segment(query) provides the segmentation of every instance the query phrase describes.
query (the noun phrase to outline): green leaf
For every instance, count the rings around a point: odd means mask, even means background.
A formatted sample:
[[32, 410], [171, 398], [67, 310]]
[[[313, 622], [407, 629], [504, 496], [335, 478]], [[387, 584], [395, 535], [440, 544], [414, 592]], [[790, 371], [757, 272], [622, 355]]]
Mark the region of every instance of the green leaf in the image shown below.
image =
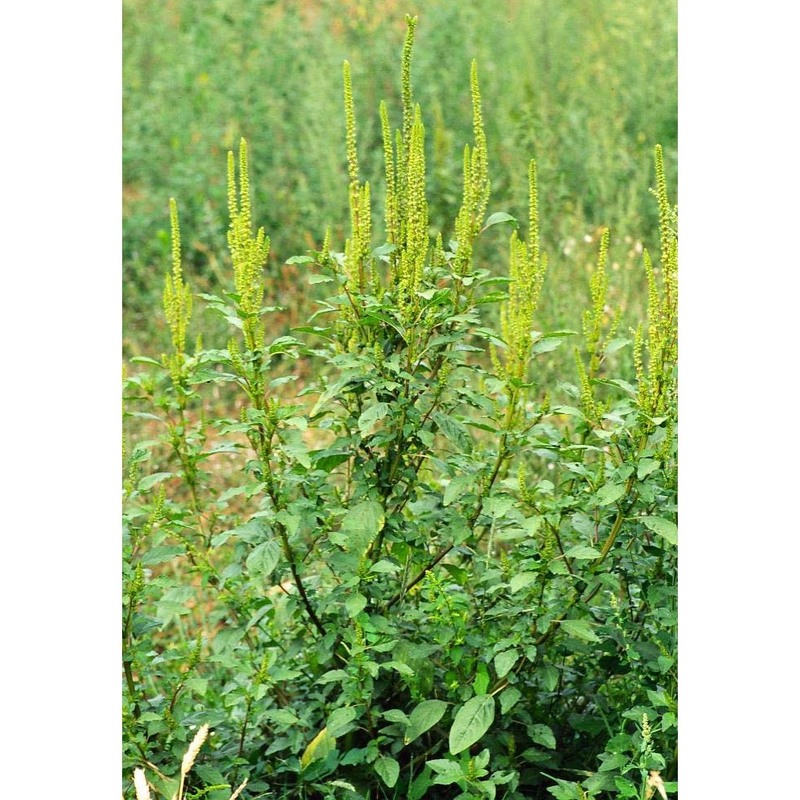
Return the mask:
[[437, 774], [433, 783], [441, 785], [448, 785], [464, 779], [464, 774], [461, 765], [457, 762], [444, 759], [434, 759], [426, 762], [427, 766]]
[[385, 243], [373, 249], [372, 256], [379, 258], [384, 258], [397, 250], [397, 245], [389, 243]]
[[491, 516], [495, 519], [503, 519], [515, 504], [514, 498], [504, 495], [500, 495], [487, 498], [483, 504], [483, 511], [487, 516]]
[[360, 594], [354, 594], [347, 598], [345, 602], [345, 607], [350, 618], [355, 618], [365, 607], [367, 603], [367, 598]]
[[329, 715], [326, 727], [329, 735], [335, 738], [349, 731], [354, 727], [351, 723], [356, 719], [358, 712], [356, 708], [352, 707], [345, 707], [336, 709]]
[[301, 768], [307, 767], [313, 761], [323, 758], [335, 749], [335, 738], [328, 732], [327, 728], [323, 728], [307, 746], [300, 759]]
[[511, 669], [515, 665], [519, 658], [518, 650], [510, 649], [497, 654], [494, 658], [494, 664], [496, 673], [498, 678], [504, 677]]
[[375, 761], [374, 768], [376, 772], [389, 789], [394, 786], [398, 780], [400, 768], [398, 762], [393, 758], [386, 756], [381, 756]]
[[670, 544], [677, 546], [677, 528], [676, 524], [668, 520], [659, 517], [651, 516], [643, 516], [640, 519], [649, 529], [666, 540]]
[[626, 381], [619, 379], [594, 379], [592, 383], [603, 385], [607, 385], [622, 389], [625, 392], [634, 398], [637, 397], [638, 392], [636, 387]]
[[447, 486], [444, 493], [443, 502], [443, 506], [448, 506], [461, 496], [467, 489], [474, 485], [475, 479], [473, 475], [460, 475], [453, 478]]
[[624, 799], [627, 798], [637, 798], [639, 795], [638, 789], [634, 783], [628, 779], [621, 776], [615, 776], [614, 779], [615, 786], [619, 793], [619, 797]]
[[276, 541], [267, 541], [256, 546], [246, 559], [246, 567], [253, 577], [260, 578], [266, 580], [271, 574], [277, 565], [281, 554], [280, 548]]
[[531, 351], [532, 355], [535, 355], [553, 351], [559, 348], [565, 340], [562, 338], [541, 338], [534, 342], [531, 347]]
[[513, 576], [509, 582], [509, 586], [512, 594], [536, 581], [537, 573], [533, 572], [522, 572]]
[[412, 784], [410, 785], [408, 793], [408, 800], [422, 800], [432, 784], [429, 775], [430, 774], [428, 770], [423, 770], [414, 780]]
[[389, 411], [389, 405], [383, 401], [370, 406], [360, 415], [358, 422], [358, 427], [362, 437], [365, 437], [372, 432], [377, 422], [386, 417]]
[[341, 546], [348, 552], [358, 552], [363, 553], [384, 525], [385, 519], [382, 506], [376, 501], [366, 500], [348, 509], [343, 519], [340, 531], [335, 532], [330, 535], [330, 540], [336, 544]]
[[597, 558], [601, 556], [601, 552], [592, 547], [583, 545], [576, 545], [565, 552], [565, 555], [570, 558], [578, 560], [588, 560]]
[[619, 350], [632, 342], [630, 339], [622, 338], [615, 338], [609, 342], [605, 347], [605, 353], [610, 354]]
[[448, 704], [442, 700], [434, 699], [423, 701], [411, 712], [408, 725], [404, 737], [404, 744], [409, 744], [440, 721], [445, 712]]
[[[508, 298], [508, 293], [504, 291], [495, 291], [497, 292], [492, 292], [479, 298], [476, 302], [477, 305], [481, 305], [504, 301]], [[487, 336], [492, 341], [499, 341], [495, 335]]]
[[345, 789], [355, 793], [356, 789], [354, 785], [346, 781], [341, 780], [333, 780], [327, 783], [327, 785]]
[[169, 478], [173, 477], [173, 473], [167, 472], [159, 472], [143, 477], [138, 483], [137, 490], [141, 492], [146, 491], [150, 489], [157, 484]]
[[125, 414], [126, 416], [131, 417], [142, 419], [147, 419], [154, 420], [160, 423], [166, 424], [164, 420], [160, 417], [154, 414], [145, 412], [126, 411]]
[[334, 669], [325, 673], [316, 680], [316, 683], [323, 684], [336, 681], [347, 680], [349, 676], [345, 670], [339, 669]]
[[144, 356], [135, 356], [130, 359], [131, 363], [143, 363], [152, 365], [156, 366], [160, 368], [163, 367], [162, 363], [152, 358]]
[[464, 424], [450, 416], [439, 412], [435, 412], [432, 417], [441, 433], [461, 450], [467, 451], [471, 448], [472, 440], [468, 430]]
[[562, 405], [552, 407], [551, 412], [554, 414], [569, 416], [573, 416], [583, 418], [584, 414], [582, 410], [574, 406]]
[[625, 493], [625, 484], [604, 484], [597, 493], [597, 500], [599, 505], [603, 506], [611, 504], [622, 498]]
[[671, 703], [666, 693], [663, 689], [659, 688], [658, 690], [647, 690], [647, 695], [654, 708], [658, 709], [661, 708], [668, 708]]
[[294, 348], [302, 344], [295, 337], [283, 335], [277, 338], [268, 346], [268, 351], [271, 355], [282, 354], [291, 354], [294, 352]]
[[449, 733], [449, 750], [451, 754], [455, 755], [479, 741], [493, 723], [495, 715], [495, 701], [492, 695], [480, 695], [470, 699], [457, 711]]
[[179, 790], [179, 778], [171, 778], [148, 770], [147, 777], [162, 797], [176, 797]]
[[347, 451], [339, 451], [324, 450], [320, 451], [315, 451], [311, 453], [314, 460], [314, 468], [327, 473], [331, 472], [337, 466], [350, 458], [350, 453]]
[[542, 724], [535, 724], [528, 727], [528, 732], [533, 742], [549, 749], [556, 749], [556, 742], [554, 734], [549, 726]]
[[563, 630], [569, 635], [575, 638], [590, 642], [601, 642], [600, 638], [595, 634], [590, 623], [586, 620], [566, 619], [560, 623]]
[[518, 225], [516, 218], [505, 212], [500, 211], [493, 213], [489, 216], [480, 232], [482, 232], [495, 225], [506, 222], [511, 223], [516, 227]]
[[206, 694], [208, 687], [209, 680], [207, 679], [196, 677], [192, 678], [188, 678], [183, 685], [189, 690], [202, 697]]
[[265, 713], [265, 717], [270, 720], [279, 724], [286, 725], [298, 725], [300, 721], [293, 711], [285, 708], [279, 708], [277, 709], [271, 709]]
[[600, 757], [602, 761], [598, 771], [602, 772], [619, 769], [627, 764], [629, 759], [629, 755], [622, 753], [604, 755]]
[[660, 466], [660, 462], [657, 460], [649, 458], [643, 458], [639, 463], [637, 470], [637, 479], [642, 480], [654, 471]]
[[677, 719], [676, 715], [672, 712], [665, 712], [662, 717], [661, 722], [662, 731], [666, 731], [677, 726]]
[[396, 661], [387, 661], [379, 666], [392, 669], [403, 675], [411, 677], [415, 674], [413, 669], [404, 663]]
[[499, 696], [501, 710], [501, 714], [506, 714], [519, 700], [522, 696], [521, 692], [516, 687], [509, 687], [502, 692]]
[[207, 792], [209, 786], [216, 785], [222, 788], [226, 788], [230, 785], [226, 781], [224, 776], [219, 770], [209, 766], [201, 764], [195, 764], [192, 768], [192, 772], [202, 779], [207, 788], [203, 790]]
[[260, 542], [264, 537], [263, 522], [257, 518], [252, 518], [245, 523], [232, 529], [220, 533], [214, 536], [212, 540], [212, 546], [216, 547], [222, 545], [231, 537], [235, 537], [248, 544], [254, 544]]
[[557, 669], [549, 664], [541, 669], [542, 682], [545, 689], [549, 692], [554, 691], [558, 683], [559, 674]]
[[477, 665], [476, 676], [473, 682], [473, 689], [476, 695], [484, 695], [486, 692], [490, 681], [489, 674], [486, 664], [482, 662]]
[[541, 773], [555, 781], [557, 785], [548, 787], [547, 791], [552, 794], [555, 800], [580, 800], [587, 796], [578, 783], [559, 779], [546, 773]]
[[184, 555], [186, 551], [183, 546], [174, 546], [161, 545], [152, 548], [144, 552], [141, 557], [140, 561], [142, 565], [153, 565], [167, 562], [177, 557]]
[[311, 463], [307, 444], [301, 439], [301, 435], [299, 431], [289, 431], [294, 436], [284, 436], [285, 440], [282, 448], [284, 453], [291, 458], [295, 460], [306, 469], [311, 469]]
[[401, 567], [395, 563], [386, 559], [382, 559], [375, 563], [370, 569], [370, 571], [378, 574], [388, 574], [397, 572], [401, 570]]
[[408, 726], [410, 719], [401, 709], [391, 709], [383, 713], [383, 717], [388, 721], [394, 723], [399, 723]]

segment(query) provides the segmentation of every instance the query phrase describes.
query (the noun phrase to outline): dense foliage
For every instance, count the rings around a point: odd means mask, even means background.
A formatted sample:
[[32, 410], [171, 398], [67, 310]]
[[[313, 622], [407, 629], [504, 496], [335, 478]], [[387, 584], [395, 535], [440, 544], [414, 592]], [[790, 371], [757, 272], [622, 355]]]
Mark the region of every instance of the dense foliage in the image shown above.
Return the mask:
[[[178, 205], [171, 202], [171, 268], [164, 283], [163, 302], [171, 349], [160, 360], [137, 356], [124, 375], [126, 423], [155, 433], [126, 443], [124, 505], [124, 762], [126, 798], [147, 779], [160, 795], [226, 800], [246, 778], [242, 798], [647, 798], [676, 790], [676, 402], [677, 214], [668, 197], [661, 146], [654, 148], [658, 259], [643, 251], [641, 269], [648, 287], [646, 320], [628, 332], [609, 303], [609, 230], [600, 233], [594, 268], [585, 287], [580, 330], [536, 330], [549, 267], [540, 232], [538, 165], [528, 163], [526, 220], [490, 208], [489, 152], [476, 61], [470, 71], [472, 142], [463, 150], [460, 199], [447, 227], [435, 229], [428, 196], [427, 130], [412, 87], [410, 63], [417, 19], [410, 17], [402, 57], [399, 123], [394, 130], [388, 105], [380, 104], [384, 238], [375, 246], [372, 185], [362, 180], [350, 65], [344, 67], [349, 234], [339, 249], [330, 228], [320, 249], [288, 259], [305, 282], [327, 292], [309, 321], [287, 332], [270, 326], [278, 310], [266, 305], [263, 273], [272, 242], [253, 222], [247, 144], [228, 154], [228, 247], [233, 275], [213, 290], [194, 294], [184, 273]], [[231, 332], [223, 346], [188, 345], [198, 302]], [[499, 275], [477, 258], [480, 237], [506, 230], [508, 274]], [[554, 349], [571, 350], [571, 371], [545, 382], [536, 365]], [[211, 730], [206, 746], [178, 771], [189, 743], [206, 724]]]

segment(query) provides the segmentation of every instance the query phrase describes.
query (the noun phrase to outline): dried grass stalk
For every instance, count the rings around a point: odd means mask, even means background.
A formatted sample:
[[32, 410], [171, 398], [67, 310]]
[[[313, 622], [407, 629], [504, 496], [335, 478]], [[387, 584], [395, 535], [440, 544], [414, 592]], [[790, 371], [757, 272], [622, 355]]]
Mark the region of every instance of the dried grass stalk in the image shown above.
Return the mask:
[[136, 768], [134, 771], [134, 783], [137, 800], [151, 800], [151, 796], [148, 783], [142, 768]]
[[197, 732], [182, 760], [181, 772], [181, 776], [184, 777], [188, 774], [196, 759], [200, 749], [208, 736], [209, 730], [208, 724], [204, 724]]

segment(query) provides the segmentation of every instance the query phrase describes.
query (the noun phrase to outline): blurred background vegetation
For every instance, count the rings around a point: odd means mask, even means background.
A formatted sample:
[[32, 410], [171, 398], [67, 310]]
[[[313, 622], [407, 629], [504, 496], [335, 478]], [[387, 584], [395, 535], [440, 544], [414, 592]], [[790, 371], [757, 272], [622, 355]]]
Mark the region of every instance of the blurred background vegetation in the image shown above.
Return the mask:
[[[428, 0], [421, 2], [390, 0], [124, 0], [123, 178], [124, 348], [126, 356], [161, 353], [169, 338], [160, 312], [163, 277], [169, 266], [169, 197], [179, 202], [186, 277], [195, 292], [229, 286], [227, 258], [226, 154], [243, 135], [249, 144], [255, 218], [273, 240], [266, 273], [267, 300], [287, 307], [279, 324], [302, 324], [312, 304], [302, 266], [284, 264], [287, 258], [321, 246], [326, 226], [332, 226], [334, 249], [342, 251], [348, 223], [341, 66], [344, 59], [351, 61], [362, 173], [373, 186], [376, 231], [382, 231], [383, 162], [378, 105], [385, 98], [393, 127], [399, 124], [399, 67], [406, 12], [420, 15], [412, 66], [415, 100], [421, 104], [425, 123], [432, 228], [449, 237], [460, 200], [463, 146], [471, 140], [469, 61], [478, 59], [492, 186], [489, 213], [500, 210], [527, 219], [527, 161], [537, 159], [543, 244], [551, 264], [540, 307], [541, 329], [579, 328], [602, 226], [611, 227], [610, 303], [624, 311], [622, 331], [642, 319], [647, 300], [641, 247], [658, 252], [657, 207], [648, 190], [653, 184], [652, 147], [662, 143], [671, 195], [677, 189], [677, 3], [652, 0], [495, 0]], [[505, 275], [509, 228], [497, 225], [480, 238], [479, 262]]]

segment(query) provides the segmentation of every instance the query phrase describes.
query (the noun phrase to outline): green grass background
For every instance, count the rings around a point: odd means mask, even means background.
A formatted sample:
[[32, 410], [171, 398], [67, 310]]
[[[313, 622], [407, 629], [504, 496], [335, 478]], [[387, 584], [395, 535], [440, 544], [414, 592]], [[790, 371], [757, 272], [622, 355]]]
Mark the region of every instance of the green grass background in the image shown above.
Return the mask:
[[[308, 286], [297, 266], [283, 264], [287, 258], [321, 245], [326, 226], [332, 227], [334, 249], [342, 250], [348, 222], [341, 65], [348, 58], [352, 68], [362, 174], [373, 184], [377, 245], [382, 231], [382, 156], [378, 104], [386, 98], [393, 126], [399, 123], [399, 63], [407, 13], [419, 14], [412, 68], [414, 90], [425, 120], [432, 228], [450, 236], [460, 200], [462, 147], [471, 140], [469, 61], [478, 59], [492, 182], [489, 212], [502, 210], [527, 219], [527, 161], [537, 159], [543, 244], [551, 265], [540, 308], [541, 328], [578, 328], [602, 225], [612, 228], [610, 304], [621, 307], [630, 325], [641, 319], [647, 302], [640, 249], [658, 250], [656, 206], [648, 191], [653, 184], [652, 147], [662, 143], [673, 197], [677, 187], [677, 3], [651, 0], [513, 0], [487, 1], [289, 0], [123, 0], [123, 172], [124, 354], [160, 353], [168, 339], [160, 311], [163, 276], [169, 265], [169, 196], [179, 203], [186, 275], [194, 291], [216, 290], [228, 284], [225, 153], [244, 135], [249, 144], [255, 217], [273, 240], [266, 272], [267, 298], [288, 307], [280, 325], [300, 324], [310, 307]], [[498, 225], [480, 239], [480, 265], [506, 274], [508, 228]], [[195, 321], [194, 325], [213, 338], [213, 328]]]

